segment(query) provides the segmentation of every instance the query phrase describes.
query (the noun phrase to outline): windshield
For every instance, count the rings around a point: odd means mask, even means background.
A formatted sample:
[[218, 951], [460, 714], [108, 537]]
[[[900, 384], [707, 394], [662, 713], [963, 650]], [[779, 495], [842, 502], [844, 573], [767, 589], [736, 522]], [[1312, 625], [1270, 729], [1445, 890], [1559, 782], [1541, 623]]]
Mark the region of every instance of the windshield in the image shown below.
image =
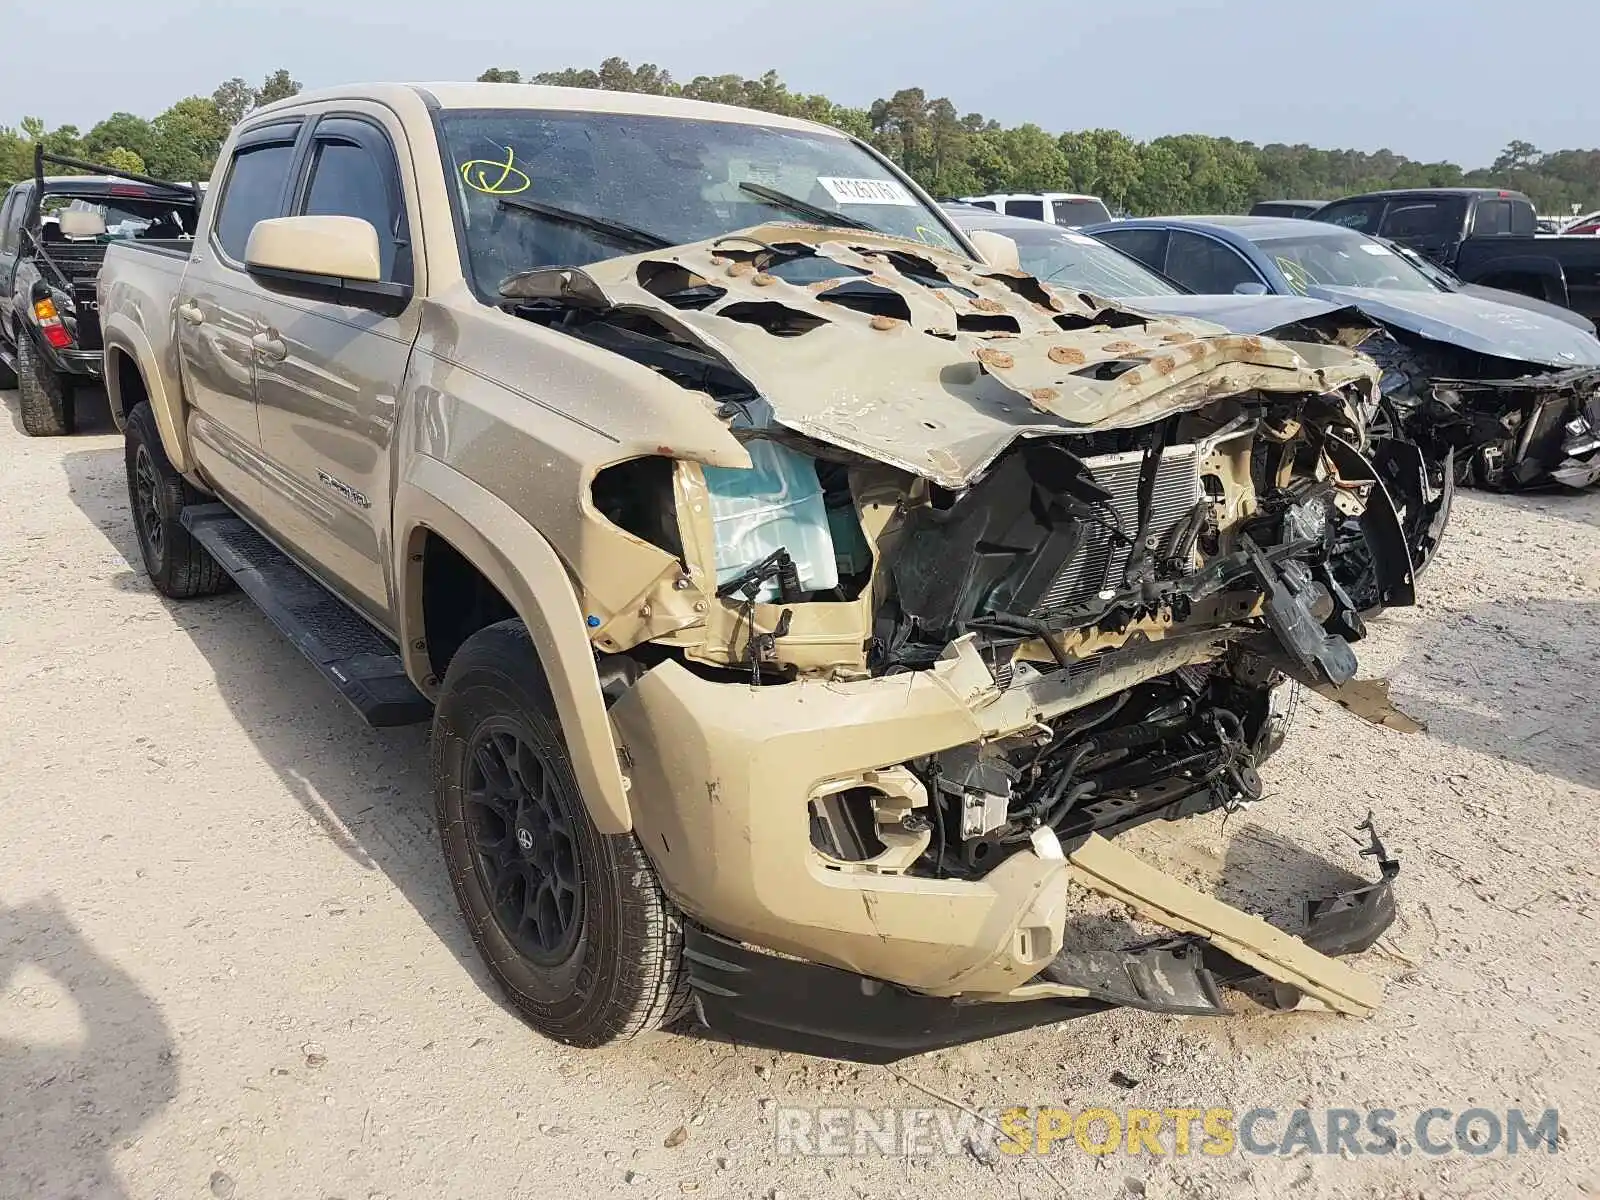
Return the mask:
[[1413, 265], [1387, 246], [1359, 234], [1322, 232], [1316, 235], [1261, 239], [1254, 243], [1272, 259], [1297, 294], [1306, 296], [1314, 286], [1354, 287], [1413, 292], [1438, 292], [1438, 287]]
[[1106, 299], [1183, 294], [1180, 290], [1127, 255], [1089, 236], [1041, 225], [1037, 230], [1008, 227], [1000, 231], [1017, 242], [1022, 268], [1042, 281], [1087, 292]]
[[[786, 197], [880, 231], [964, 254], [941, 217], [915, 197], [879, 160], [843, 136], [738, 123], [610, 113], [497, 110], [444, 112], [441, 117], [442, 139], [463, 224], [470, 271], [479, 295], [496, 296], [504, 278], [530, 268], [584, 265], [639, 250], [596, 228], [538, 213], [539, 206], [625, 226], [673, 245], [694, 242], [763, 223], [815, 223], [782, 199]], [[499, 201], [534, 202], [525, 207]]]

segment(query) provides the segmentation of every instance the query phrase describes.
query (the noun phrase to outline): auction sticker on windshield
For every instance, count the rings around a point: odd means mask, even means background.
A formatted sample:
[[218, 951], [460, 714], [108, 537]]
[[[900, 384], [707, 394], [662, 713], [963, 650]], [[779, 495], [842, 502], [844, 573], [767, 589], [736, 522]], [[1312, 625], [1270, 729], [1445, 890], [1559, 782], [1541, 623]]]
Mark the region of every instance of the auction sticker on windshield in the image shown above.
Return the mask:
[[838, 204], [885, 204], [907, 206], [915, 206], [917, 202], [905, 188], [894, 180], [878, 179], [830, 177], [820, 177], [818, 181]]

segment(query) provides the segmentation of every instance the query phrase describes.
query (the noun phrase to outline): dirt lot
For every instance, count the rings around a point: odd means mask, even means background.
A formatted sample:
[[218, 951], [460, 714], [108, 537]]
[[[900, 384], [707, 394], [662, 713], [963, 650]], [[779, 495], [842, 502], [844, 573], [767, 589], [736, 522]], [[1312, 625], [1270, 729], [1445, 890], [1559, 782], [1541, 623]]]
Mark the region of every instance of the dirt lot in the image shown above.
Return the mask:
[[[1412, 737], [1376, 730], [1316, 702], [1301, 707], [1288, 749], [1268, 767], [1269, 799], [1241, 814], [1142, 831], [1125, 843], [1225, 895], [1288, 921], [1298, 896], [1366, 866], [1348, 832], [1371, 810], [1403, 861], [1400, 923], [1359, 965], [1387, 981], [1386, 1007], [1365, 1023], [1313, 1012], [1271, 1013], [1241, 995], [1229, 1020], [1112, 1014], [908, 1061], [894, 1072], [777, 1055], [694, 1036], [665, 1036], [621, 1051], [581, 1054], [538, 1040], [495, 1001], [455, 912], [431, 823], [422, 729], [370, 732], [238, 595], [184, 606], [162, 601], [145, 582], [128, 521], [119, 442], [102, 415], [91, 434], [46, 442], [23, 438], [10, 394], [0, 407], [0, 1189], [3, 1197], [487, 1198], [624, 1193], [644, 1197], [1046, 1197], [1579, 1196], [1600, 1190], [1600, 1105], [1593, 1082], [1600, 1051], [1600, 895], [1594, 819], [1600, 797], [1600, 497], [1465, 498], [1421, 608], [1388, 617], [1362, 650], [1366, 673], [1391, 673], [1397, 698], [1431, 727]], [[988, 1138], [947, 1158], [780, 1156], [774, 1133], [780, 1106], [948, 1107], [928, 1093], [969, 1106], [1391, 1107], [1406, 1122], [1427, 1107], [1561, 1109], [1556, 1155], [1092, 1157], [1068, 1143], [1044, 1162], [995, 1154]]]

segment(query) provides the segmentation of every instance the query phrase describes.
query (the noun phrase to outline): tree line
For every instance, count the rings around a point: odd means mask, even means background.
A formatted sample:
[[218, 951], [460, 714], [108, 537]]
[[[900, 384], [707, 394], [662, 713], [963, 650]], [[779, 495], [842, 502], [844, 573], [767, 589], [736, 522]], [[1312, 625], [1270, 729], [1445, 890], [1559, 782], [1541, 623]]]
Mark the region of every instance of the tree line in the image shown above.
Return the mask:
[[[950, 99], [907, 87], [864, 108], [838, 104], [825, 96], [792, 91], [774, 71], [752, 78], [739, 75], [699, 76], [682, 83], [653, 63], [635, 65], [614, 56], [594, 68], [569, 68], [524, 75], [514, 69], [490, 68], [479, 81], [563, 85], [655, 94], [733, 104], [828, 123], [874, 144], [936, 196], [1057, 190], [1100, 194], [1115, 211], [1137, 214], [1237, 212], [1259, 199], [1330, 199], [1355, 192], [1394, 187], [1497, 186], [1526, 192], [1542, 212], [1557, 215], [1600, 208], [1600, 150], [1541, 151], [1530, 143], [1514, 140], [1490, 166], [1469, 170], [1447, 161], [1423, 162], [1389, 151], [1326, 150], [1306, 145], [1267, 144], [1196, 134], [1177, 134], [1139, 142], [1116, 130], [1098, 129], [1052, 133], [1033, 123], [1007, 127], [979, 113], [962, 113]], [[206, 179], [230, 126], [256, 107], [297, 93], [301, 85], [280, 68], [255, 88], [239, 77], [224, 82], [209, 96], [188, 96], [151, 120], [117, 111], [85, 133], [70, 124], [49, 130], [41, 119], [27, 116], [17, 128], [0, 126], [0, 185], [28, 175], [36, 142], [52, 151], [171, 179]]]
[[70, 124], [49, 128], [40, 117], [25, 116], [18, 127], [0, 125], [0, 188], [32, 175], [35, 146], [41, 143], [48, 152], [101, 163], [118, 169], [183, 182], [207, 180], [230, 128], [255, 108], [298, 94], [302, 86], [283, 68], [270, 73], [257, 88], [238, 77], [222, 82], [210, 96], [187, 96], [150, 120], [121, 110], [113, 113], [85, 132]]

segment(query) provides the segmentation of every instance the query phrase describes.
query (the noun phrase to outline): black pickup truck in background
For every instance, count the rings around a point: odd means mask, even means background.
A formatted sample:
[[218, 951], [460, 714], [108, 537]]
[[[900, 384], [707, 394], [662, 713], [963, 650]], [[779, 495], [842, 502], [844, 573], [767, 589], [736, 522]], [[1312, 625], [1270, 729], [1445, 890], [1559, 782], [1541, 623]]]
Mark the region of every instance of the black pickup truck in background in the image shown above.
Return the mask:
[[[201, 193], [197, 185], [176, 184], [43, 152], [35, 152], [34, 177], [14, 185], [0, 200], [0, 388], [18, 388], [23, 429], [31, 436], [70, 434], [75, 426], [74, 388], [100, 381], [102, 361], [96, 280], [109, 241], [129, 239], [187, 248], [192, 243]], [[45, 176], [46, 164], [92, 174]]]
[[1395, 190], [1348, 197], [1330, 203], [1309, 216], [1311, 220], [1344, 226], [1410, 247], [1444, 267], [1464, 282], [1515, 291], [1570, 308], [1592, 319], [1600, 318], [1600, 237], [1537, 234], [1537, 216], [1532, 202], [1522, 193], [1500, 189], [1444, 188]]

